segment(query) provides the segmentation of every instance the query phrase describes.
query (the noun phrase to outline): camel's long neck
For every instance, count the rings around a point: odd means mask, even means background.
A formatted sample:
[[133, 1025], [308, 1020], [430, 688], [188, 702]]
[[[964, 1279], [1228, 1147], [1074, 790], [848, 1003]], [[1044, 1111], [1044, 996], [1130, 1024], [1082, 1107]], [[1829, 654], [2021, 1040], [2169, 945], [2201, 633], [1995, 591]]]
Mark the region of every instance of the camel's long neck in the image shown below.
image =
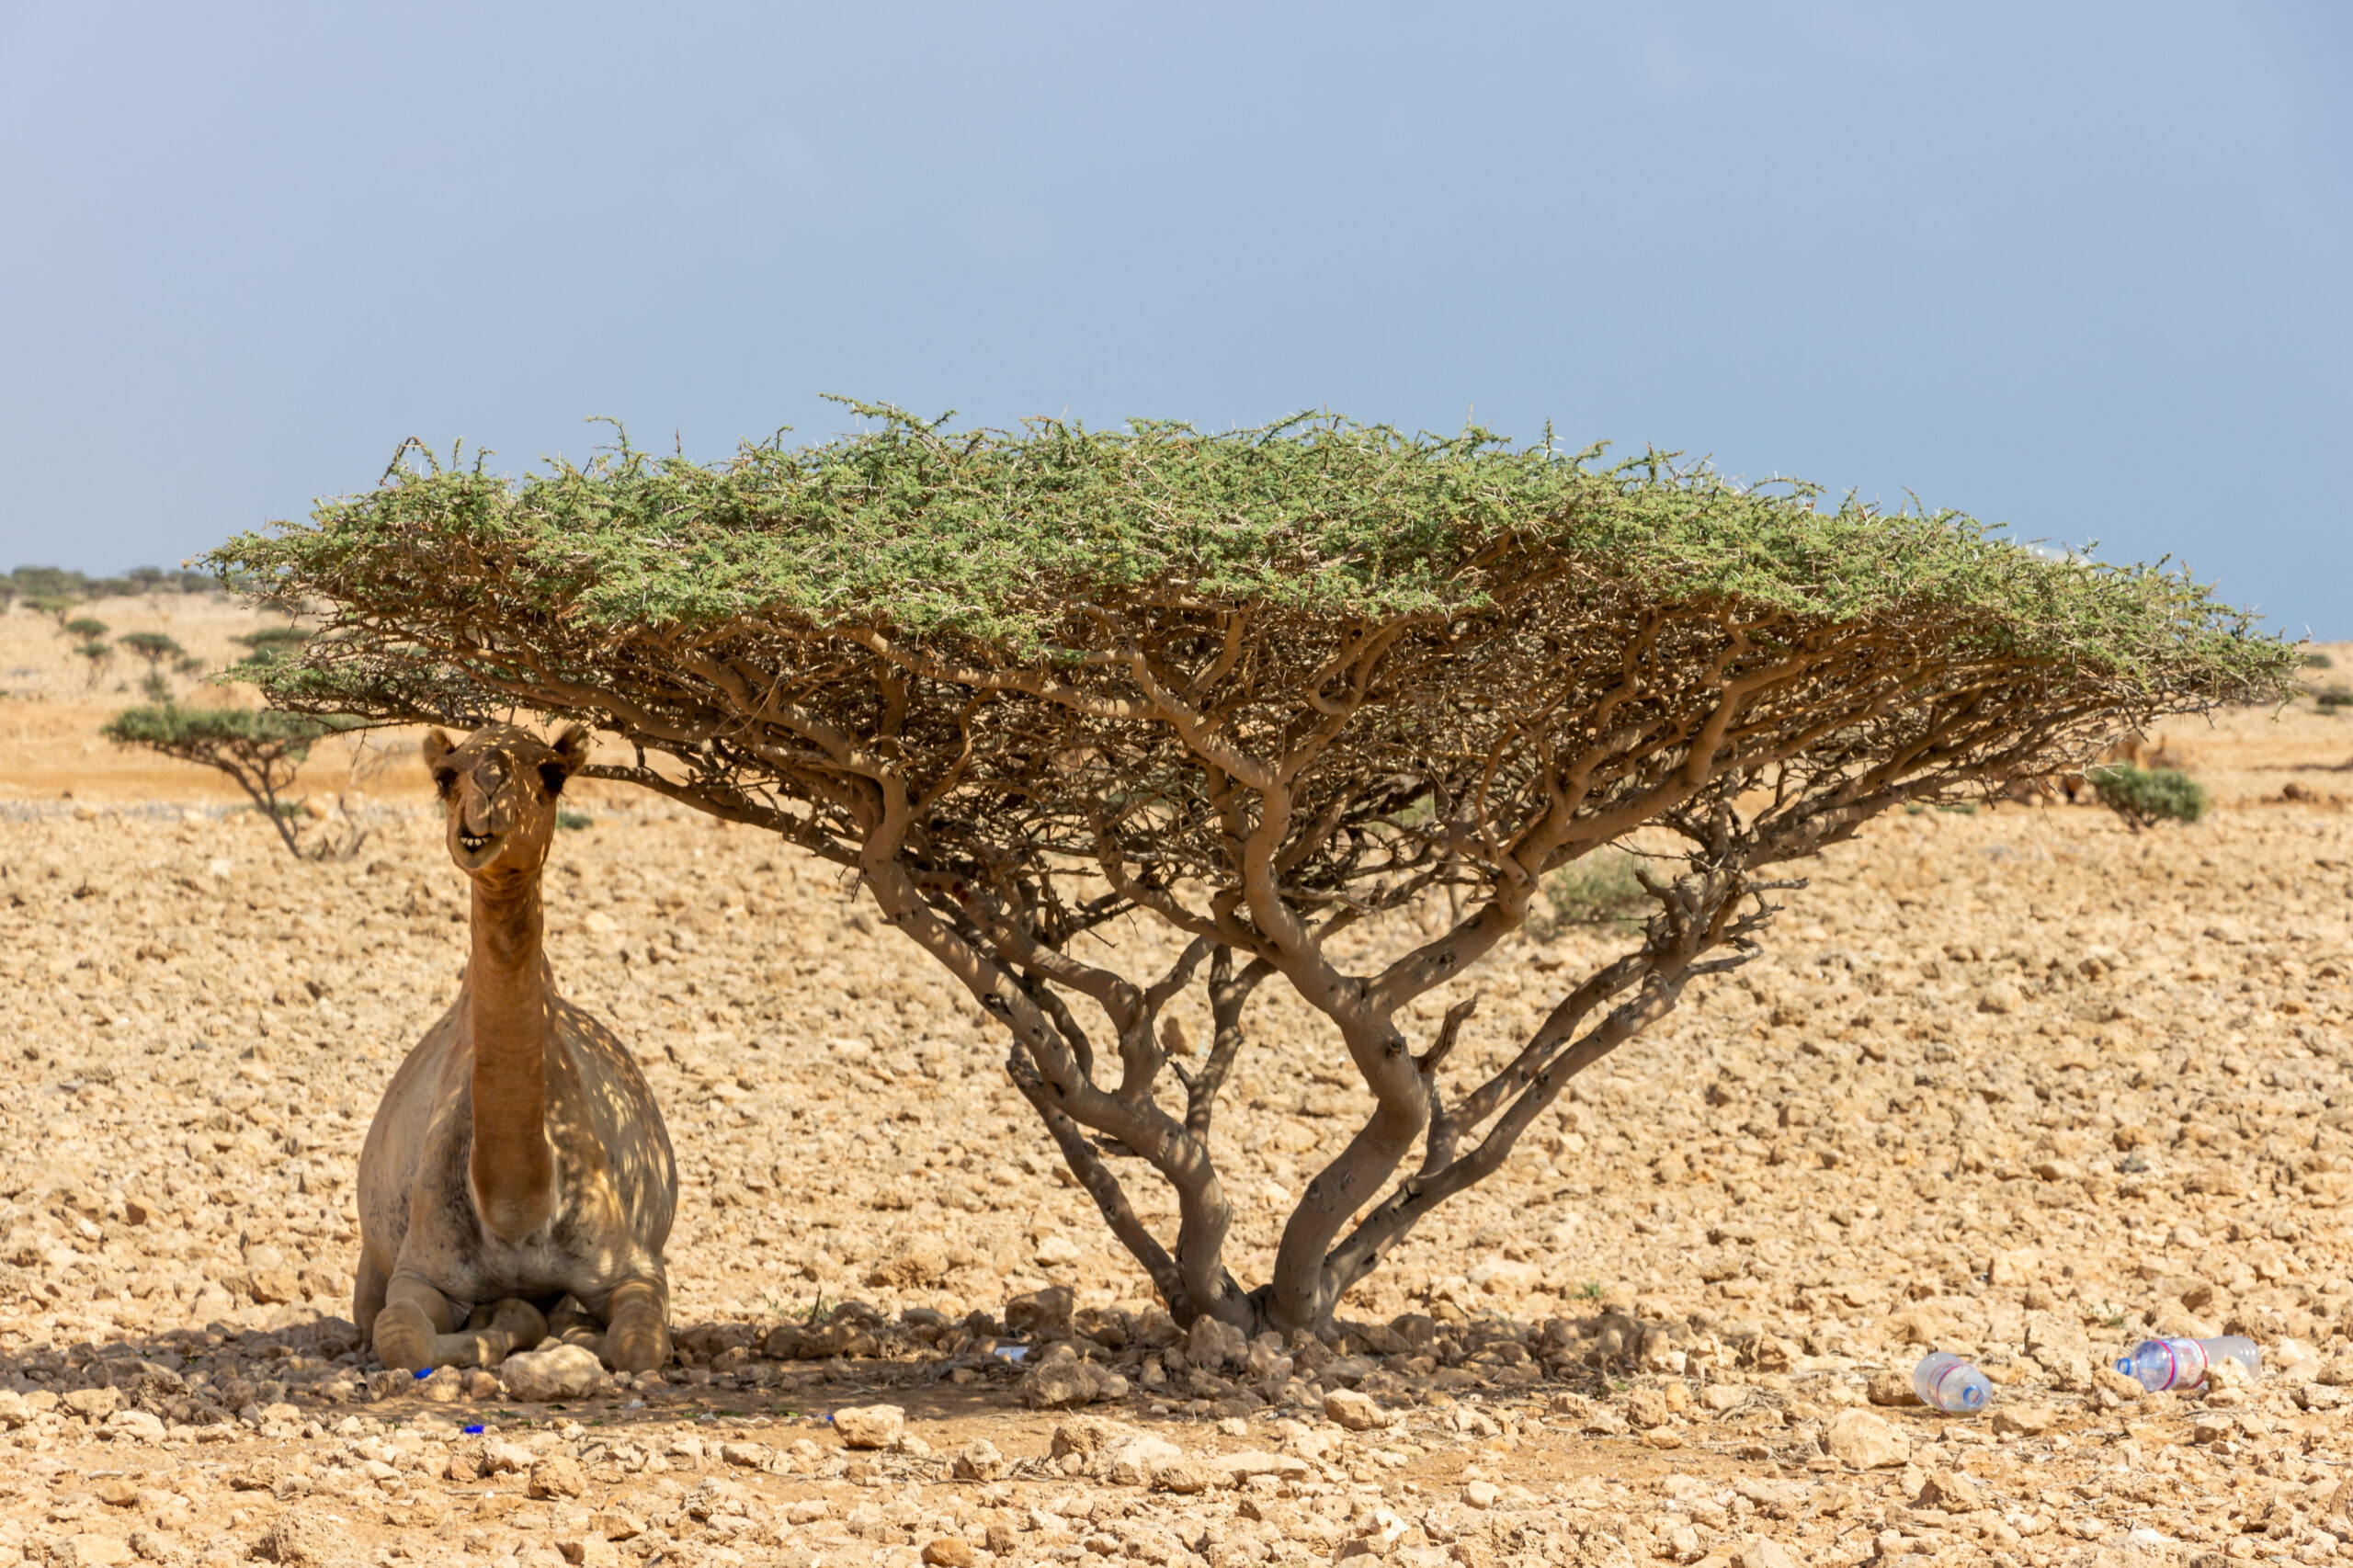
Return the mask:
[[471, 1176], [477, 1210], [488, 1229], [509, 1241], [529, 1233], [547, 1221], [554, 1208], [554, 1164], [546, 1125], [547, 1061], [553, 1040], [553, 994], [543, 949], [543, 917], [537, 872], [494, 886], [475, 879], [472, 916], [472, 950], [467, 978], [472, 1046]]

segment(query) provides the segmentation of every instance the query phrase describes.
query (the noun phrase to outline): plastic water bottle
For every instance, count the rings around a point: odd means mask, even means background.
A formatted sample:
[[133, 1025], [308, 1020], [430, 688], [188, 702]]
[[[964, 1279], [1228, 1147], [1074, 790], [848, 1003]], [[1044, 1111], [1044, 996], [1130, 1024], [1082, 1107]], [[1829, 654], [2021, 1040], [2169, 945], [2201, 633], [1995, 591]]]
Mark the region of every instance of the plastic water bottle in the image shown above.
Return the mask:
[[2260, 1352], [2256, 1345], [2246, 1337], [2233, 1335], [2204, 1339], [2182, 1338], [2144, 1340], [2115, 1363], [2118, 1371], [2137, 1381], [2149, 1392], [2194, 1387], [2203, 1382], [2210, 1367], [2223, 1360], [2234, 1361], [2252, 1377], [2260, 1377]]
[[1912, 1376], [1915, 1392], [1926, 1404], [1948, 1414], [1972, 1415], [1983, 1409], [1991, 1394], [1991, 1383], [1984, 1372], [1964, 1358], [1949, 1352], [1931, 1352], [1917, 1364]]

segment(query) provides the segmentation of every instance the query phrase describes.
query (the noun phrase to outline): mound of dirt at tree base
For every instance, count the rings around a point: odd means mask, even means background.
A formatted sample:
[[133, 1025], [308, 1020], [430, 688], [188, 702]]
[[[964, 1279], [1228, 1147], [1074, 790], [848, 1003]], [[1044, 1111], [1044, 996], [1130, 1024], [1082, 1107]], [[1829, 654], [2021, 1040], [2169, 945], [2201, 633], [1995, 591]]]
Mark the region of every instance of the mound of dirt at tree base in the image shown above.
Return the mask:
[[[464, 944], [462, 887], [415, 795], [390, 783], [358, 861], [295, 863], [251, 813], [71, 806], [0, 826], [0, 1551], [57, 1562], [510, 1554], [529, 1562], [1294, 1561], [1828, 1562], [1915, 1554], [1964, 1562], [2191, 1562], [2209, 1552], [2323, 1561], [2352, 1529], [2342, 1489], [2352, 1396], [2353, 827], [2326, 801], [2228, 808], [2196, 828], [2131, 835], [2094, 808], [1895, 816], [1831, 855], [1781, 917], [1768, 953], [1584, 1079], [1501, 1176], [1440, 1211], [1342, 1307], [1355, 1329], [1331, 1346], [1232, 1346], [1176, 1335], [1003, 1075], [1001, 1042], [949, 981], [797, 851], [624, 795], [582, 793], [595, 825], [561, 836], [548, 884], [559, 979], [632, 1042], [665, 1103], [686, 1180], [672, 1264], [684, 1364], [551, 1407], [510, 1402], [492, 1380], [387, 1378], [350, 1345], [351, 1170], [391, 1067], [454, 993]], [[1236, 1265], [1263, 1276], [1287, 1205], [1366, 1107], [1307, 1019], [1264, 996], [1217, 1146], [1245, 1210]], [[2250, 1333], [2267, 1353], [2260, 1384], [2143, 1400], [2098, 1371], [2123, 1344], [2154, 1329]], [[1461, 983], [1485, 994], [1458, 1051], [1491, 1062], [1607, 944], [1588, 934], [1520, 945]], [[2297, 744], [2236, 716], [2200, 740], [2198, 763], [2252, 803], [2347, 748], [2344, 728], [2300, 715]], [[1971, 1353], [1996, 1382], [1992, 1415], [1962, 1421], [1869, 1401], [1930, 1345]], [[1086, 1409], [1032, 1410], [1023, 1388], [1091, 1398]], [[824, 1417], [878, 1404], [904, 1412], [892, 1426]], [[1139, 1181], [1147, 1220], [1174, 1215]]]

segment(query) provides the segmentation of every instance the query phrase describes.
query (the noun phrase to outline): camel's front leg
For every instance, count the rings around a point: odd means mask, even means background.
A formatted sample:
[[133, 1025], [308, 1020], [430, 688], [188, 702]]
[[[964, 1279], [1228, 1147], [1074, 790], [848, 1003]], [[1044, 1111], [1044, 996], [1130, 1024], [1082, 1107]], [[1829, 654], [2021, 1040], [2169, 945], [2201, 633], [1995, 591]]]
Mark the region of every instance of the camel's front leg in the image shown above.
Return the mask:
[[635, 1373], [656, 1369], [668, 1362], [673, 1348], [667, 1323], [666, 1280], [659, 1273], [624, 1281], [605, 1300], [603, 1315], [608, 1324], [601, 1358], [613, 1370]]
[[363, 1245], [355, 1276], [354, 1302], [354, 1321], [363, 1344], [371, 1343], [375, 1321], [385, 1303], [389, 1278]]

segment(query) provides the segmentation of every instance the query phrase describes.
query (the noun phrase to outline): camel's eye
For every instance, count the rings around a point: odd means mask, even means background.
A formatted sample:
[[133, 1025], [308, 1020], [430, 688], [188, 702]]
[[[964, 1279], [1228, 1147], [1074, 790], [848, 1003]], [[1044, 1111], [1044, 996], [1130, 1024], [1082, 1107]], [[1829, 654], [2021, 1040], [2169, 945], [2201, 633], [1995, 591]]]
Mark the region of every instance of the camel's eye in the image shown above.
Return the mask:
[[446, 799], [454, 791], [458, 778], [457, 769], [445, 767], [433, 769], [433, 778], [436, 789], [439, 795]]

